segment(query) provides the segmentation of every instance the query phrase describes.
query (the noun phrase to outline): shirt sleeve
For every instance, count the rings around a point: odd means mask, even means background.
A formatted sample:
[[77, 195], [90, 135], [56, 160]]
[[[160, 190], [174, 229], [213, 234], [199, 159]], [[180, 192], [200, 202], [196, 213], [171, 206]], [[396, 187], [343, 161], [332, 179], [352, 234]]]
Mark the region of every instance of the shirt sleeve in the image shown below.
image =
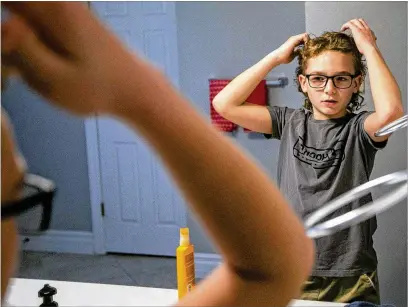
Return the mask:
[[364, 148], [368, 148], [376, 150], [376, 151], [385, 148], [388, 142], [388, 139], [384, 141], [380, 142], [376, 142], [372, 140], [368, 133], [365, 131], [364, 127], [364, 123], [368, 116], [375, 112], [372, 111], [364, 111], [360, 113], [359, 112], [357, 121], [358, 131], [358, 137], [360, 142], [363, 146]]
[[278, 139], [280, 140], [283, 132], [283, 130], [286, 124], [295, 110], [287, 107], [271, 106], [267, 106], [267, 108], [271, 117], [272, 127], [272, 134], [264, 134], [265, 137], [269, 139], [271, 138]]

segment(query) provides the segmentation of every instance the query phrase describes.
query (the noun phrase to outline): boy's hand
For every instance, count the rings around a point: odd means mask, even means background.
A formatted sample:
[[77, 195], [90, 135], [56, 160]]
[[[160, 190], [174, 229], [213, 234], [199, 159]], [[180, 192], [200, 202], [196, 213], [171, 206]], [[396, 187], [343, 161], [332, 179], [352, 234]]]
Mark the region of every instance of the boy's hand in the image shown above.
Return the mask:
[[295, 51], [296, 47], [305, 43], [309, 40], [309, 37], [307, 33], [302, 33], [304, 34], [299, 34], [291, 37], [283, 44], [276, 50], [277, 55], [279, 64], [287, 64], [291, 62], [295, 57], [296, 56]]
[[138, 71], [134, 64], [134, 58], [108, 30], [95, 18], [87, 7], [81, 3], [67, 2], [5, 2], [1, 3], [14, 14], [2, 24], [2, 34], [1, 41], [2, 63], [15, 67], [27, 83], [46, 98], [60, 106], [74, 113], [82, 115], [91, 115], [95, 113], [109, 113], [118, 99], [118, 95], [126, 90], [126, 86], [138, 87], [138, 79], [144, 76], [137, 76]]
[[365, 55], [368, 50], [377, 49], [376, 41], [377, 39], [373, 32], [368, 25], [364, 20], [360, 18], [361, 19], [354, 19], [349, 21], [342, 26], [340, 31], [343, 31], [347, 29], [350, 29], [358, 49], [361, 54]]

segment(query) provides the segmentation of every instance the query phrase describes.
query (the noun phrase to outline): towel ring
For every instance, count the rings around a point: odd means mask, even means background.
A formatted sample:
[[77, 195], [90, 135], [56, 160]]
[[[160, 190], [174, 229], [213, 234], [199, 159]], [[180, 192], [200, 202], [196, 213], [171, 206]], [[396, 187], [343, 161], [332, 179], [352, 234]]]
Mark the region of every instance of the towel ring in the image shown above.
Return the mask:
[[[307, 217], [305, 224], [307, 231], [307, 235], [311, 238], [315, 239], [332, 234], [355, 225], [372, 217], [379, 213], [384, 211], [398, 203], [402, 200], [407, 197], [408, 181], [408, 175], [407, 170], [389, 174], [375, 179], [365, 183], [343, 194], [326, 204], [321, 208]], [[393, 184], [405, 183], [401, 186], [368, 204], [322, 223], [317, 225], [315, 224], [331, 213], [349, 203], [368, 193], [373, 187], [395, 185]]]
[[374, 135], [377, 137], [384, 136], [392, 133], [395, 132], [395, 131], [405, 127], [408, 125], [408, 115], [404, 115], [404, 116], [394, 121], [382, 128], [377, 131]]

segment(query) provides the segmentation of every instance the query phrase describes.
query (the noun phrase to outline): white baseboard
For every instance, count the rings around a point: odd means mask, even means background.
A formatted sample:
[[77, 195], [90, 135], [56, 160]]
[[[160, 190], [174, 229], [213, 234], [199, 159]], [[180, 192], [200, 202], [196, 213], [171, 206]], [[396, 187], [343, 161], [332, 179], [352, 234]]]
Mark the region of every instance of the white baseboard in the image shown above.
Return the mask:
[[222, 260], [221, 256], [217, 254], [213, 253], [195, 253], [194, 258], [195, 256], [195, 268], [196, 276], [194, 276], [198, 279], [202, 279], [204, 278], [220, 264], [221, 264]]
[[40, 234], [32, 233], [26, 233], [20, 234], [21, 246], [23, 250], [65, 253], [88, 254], [94, 254], [94, 245], [92, 232], [72, 231], [66, 231], [50, 230]]

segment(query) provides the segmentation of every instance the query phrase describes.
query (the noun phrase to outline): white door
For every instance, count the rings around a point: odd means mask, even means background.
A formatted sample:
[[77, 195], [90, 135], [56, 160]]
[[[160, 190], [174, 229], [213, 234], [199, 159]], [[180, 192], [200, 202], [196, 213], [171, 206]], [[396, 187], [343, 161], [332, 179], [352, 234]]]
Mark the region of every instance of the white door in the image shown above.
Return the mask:
[[[174, 256], [179, 240], [179, 227], [186, 227], [186, 210], [184, 201], [162, 166], [161, 162], [146, 144], [144, 140], [124, 125], [113, 119], [101, 118], [97, 120], [98, 130], [102, 191], [104, 210], [103, 224], [105, 237], [105, 247], [108, 252]], [[178, 72], [175, 3], [164, 2], [92, 2], [91, 8], [129, 47], [148, 58], [158, 65], [174, 83], [178, 87]]]

